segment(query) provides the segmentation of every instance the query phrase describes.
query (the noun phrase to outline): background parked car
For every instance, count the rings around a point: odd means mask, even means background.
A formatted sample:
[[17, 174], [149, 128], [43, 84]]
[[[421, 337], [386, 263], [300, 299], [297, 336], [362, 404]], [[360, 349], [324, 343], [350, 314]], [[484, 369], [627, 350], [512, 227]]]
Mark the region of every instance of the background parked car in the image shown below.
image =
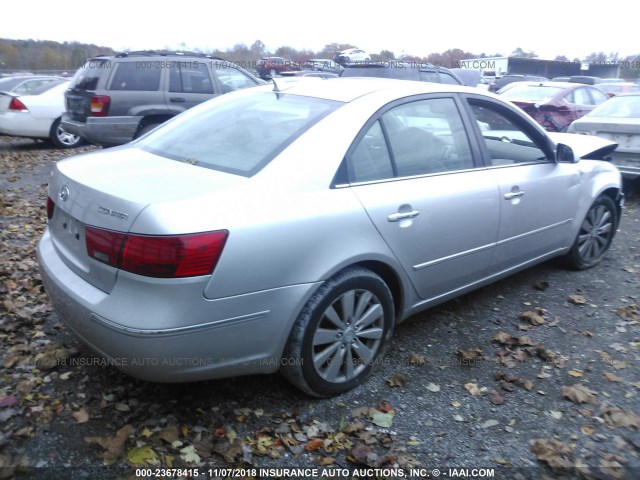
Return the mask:
[[303, 64], [302, 69], [304, 70], [319, 71], [338, 74], [343, 70], [343, 67], [339, 64], [332, 60], [326, 59], [309, 59]]
[[33, 90], [38, 89], [42, 86], [48, 84], [58, 84], [68, 80], [58, 76], [24, 75], [14, 75], [0, 78], [0, 92], [9, 92], [22, 95], [24, 94], [28, 94]]
[[351, 63], [362, 62], [369, 62], [371, 59], [369, 54], [363, 50], [356, 48], [352, 48], [337, 53], [334, 59], [336, 63], [344, 66]]
[[620, 173], [611, 163], [578, 158], [613, 149], [616, 144], [603, 139], [559, 133], [559, 144], [520, 110], [494, 96], [462, 86], [371, 78], [322, 80], [298, 78], [275, 91], [271, 85], [225, 95], [197, 107], [129, 145], [61, 161], [53, 166], [47, 203], [48, 225], [37, 247], [41, 275], [54, 307], [83, 341], [130, 374], [152, 381], [174, 382], [281, 371], [295, 385], [312, 396], [341, 394], [363, 383], [390, 341], [395, 325], [415, 313], [550, 258], [560, 256], [575, 269], [596, 266], [606, 254], [618, 227], [622, 202]]
[[517, 74], [508, 74], [503, 76], [496, 79], [489, 87], [489, 91], [496, 92], [502, 89], [506, 85], [513, 82], [523, 82], [527, 81], [534, 82], [544, 82], [549, 80], [545, 77], [533, 75]]
[[431, 64], [424, 62], [407, 62], [391, 61], [389, 62], [378, 62], [356, 63], [346, 65], [341, 75], [343, 77], [372, 77], [419, 81], [457, 85], [462, 85], [462, 81], [450, 70], [442, 67], [437, 67]]
[[584, 84], [556, 82], [522, 83], [502, 93], [501, 97], [511, 101], [526, 112], [548, 131], [560, 132], [565, 131], [571, 122], [583, 116], [608, 99], [607, 95], [596, 87]]
[[630, 178], [636, 178], [640, 176], [640, 92], [634, 92], [617, 95], [574, 122], [568, 127], [568, 132], [602, 137], [618, 143], [618, 147], [610, 156], [614, 164], [616, 164], [624, 176]]
[[203, 55], [148, 52], [133, 52], [109, 56], [97, 57], [89, 60], [76, 72], [65, 95], [67, 112], [63, 115], [62, 124], [67, 131], [79, 135], [91, 143], [104, 146], [119, 145], [141, 136], [162, 123], [196, 105], [218, 95], [265, 83], [247, 71], [228, 61]]
[[580, 83], [590, 85], [595, 85], [601, 83], [605, 82], [604, 81], [603, 79], [599, 77], [582, 75], [578, 75], [576, 76], [572, 76], [569, 78], [569, 82], [576, 83]]
[[82, 138], [67, 132], [60, 124], [62, 115], [65, 110], [64, 101], [64, 93], [70, 81], [61, 81], [42, 82], [37, 88], [29, 88], [29, 93], [24, 94], [0, 92], [0, 134], [38, 139], [48, 139], [58, 148], [71, 148], [82, 144]]
[[611, 97], [617, 95], [628, 92], [633, 92], [640, 91], [640, 86], [630, 82], [617, 82], [615, 83], [601, 83], [597, 84], [597, 87]]
[[299, 64], [281, 57], [264, 57], [257, 62], [256, 69], [259, 77], [265, 80], [267, 80], [271, 78], [273, 74], [280, 74], [284, 72], [297, 71], [302, 70]]

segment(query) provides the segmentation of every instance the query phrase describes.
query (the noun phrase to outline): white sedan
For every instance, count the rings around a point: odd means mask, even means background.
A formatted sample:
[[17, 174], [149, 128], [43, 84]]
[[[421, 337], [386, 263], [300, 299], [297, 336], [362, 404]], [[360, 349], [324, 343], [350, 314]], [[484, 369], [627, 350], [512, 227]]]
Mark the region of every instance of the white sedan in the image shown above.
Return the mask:
[[64, 92], [68, 87], [68, 81], [64, 81], [53, 86], [49, 84], [44, 85], [32, 91], [27, 95], [21, 95], [14, 92], [0, 92], [0, 135], [6, 135], [39, 139], [48, 139], [58, 148], [70, 148], [78, 146], [82, 143], [81, 137], [72, 134], [64, 130], [60, 124], [62, 114], [65, 110], [64, 97]]

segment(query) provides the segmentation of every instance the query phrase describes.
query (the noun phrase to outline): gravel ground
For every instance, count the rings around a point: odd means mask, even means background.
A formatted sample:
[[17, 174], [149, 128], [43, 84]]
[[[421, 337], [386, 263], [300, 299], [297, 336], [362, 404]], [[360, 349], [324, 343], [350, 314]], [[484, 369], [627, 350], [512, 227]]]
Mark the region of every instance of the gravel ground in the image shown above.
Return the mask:
[[580, 272], [565, 270], [558, 261], [550, 261], [419, 315], [397, 327], [392, 344], [366, 384], [338, 398], [317, 400], [302, 394], [276, 374], [179, 385], [162, 385], [137, 381], [104, 364], [77, 342], [48, 304], [35, 263], [34, 246], [44, 226], [47, 173], [58, 159], [76, 152], [52, 151], [43, 143], [0, 137], [0, 466], [0, 478], [87, 479], [142, 478], [232, 478], [230, 468], [238, 469], [236, 478], [349, 478], [359, 473], [360, 478], [444, 477], [518, 479], [549, 478], [640, 479], [640, 373], [637, 366], [640, 349], [639, 271], [640, 201], [635, 184], [625, 185], [627, 201], [619, 232], [607, 257], [597, 268]]

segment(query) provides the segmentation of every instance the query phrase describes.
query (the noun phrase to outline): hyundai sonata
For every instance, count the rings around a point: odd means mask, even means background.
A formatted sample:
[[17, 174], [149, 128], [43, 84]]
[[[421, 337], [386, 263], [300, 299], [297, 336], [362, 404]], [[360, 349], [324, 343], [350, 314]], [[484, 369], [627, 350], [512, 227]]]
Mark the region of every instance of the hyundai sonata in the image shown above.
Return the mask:
[[387, 345], [396, 324], [417, 312], [555, 256], [563, 256], [569, 265], [580, 269], [595, 266], [605, 254], [615, 234], [622, 206], [621, 177], [615, 166], [599, 159], [617, 145], [595, 137], [561, 134], [553, 138], [521, 111], [494, 95], [459, 86], [381, 79], [323, 79], [301, 78], [227, 94], [192, 109], [130, 144], [57, 162], [49, 184], [48, 226], [37, 248], [41, 272], [53, 306], [82, 341], [129, 374], [152, 381], [176, 382], [280, 371], [297, 386], [313, 396], [341, 394], [363, 382]]

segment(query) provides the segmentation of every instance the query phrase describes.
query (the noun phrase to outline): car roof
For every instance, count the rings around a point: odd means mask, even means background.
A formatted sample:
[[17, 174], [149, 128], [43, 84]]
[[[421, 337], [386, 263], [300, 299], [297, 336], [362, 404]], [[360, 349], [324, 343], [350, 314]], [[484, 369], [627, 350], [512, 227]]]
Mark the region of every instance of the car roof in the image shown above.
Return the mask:
[[[406, 96], [427, 93], [454, 92], [467, 92], [480, 93], [475, 89], [458, 85], [444, 84], [406, 80], [389, 79], [373, 77], [357, 77], [324, 79], [309, 77], [298, 77], [292, 79], [282, 78], [275, 82], [279, 89], [283, 93], [313, 97], [343, 102], [349, 102], [366, 95], [379, 91], [388, 90], [395, 90], [399, 96]], [[269, 90], [268, 86], [258, 88]]]

